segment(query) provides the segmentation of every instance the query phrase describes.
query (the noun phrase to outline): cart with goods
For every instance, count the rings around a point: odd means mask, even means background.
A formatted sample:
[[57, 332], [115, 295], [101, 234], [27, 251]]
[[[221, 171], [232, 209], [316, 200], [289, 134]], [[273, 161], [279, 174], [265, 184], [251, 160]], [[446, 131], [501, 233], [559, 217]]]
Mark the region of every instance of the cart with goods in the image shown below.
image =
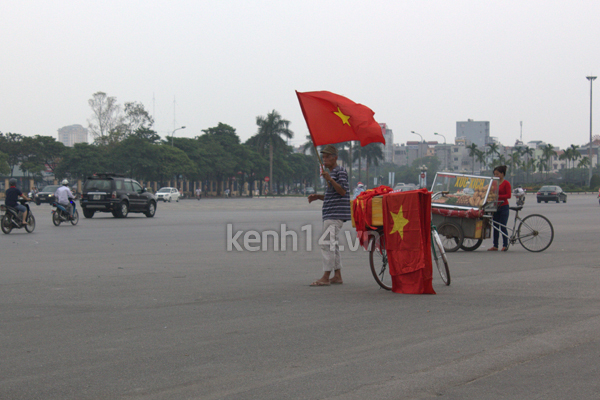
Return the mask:
[[[361, 193], [352, 203], [352, 225], [359, 234], [360, 242], [369, 253], [369, 263], [373, 277], [380, 287], [387, 290], [392, 290], [392, 283], [393, 279], [390, 274], [388, 252], [386, 248], [386, 236], [384, 232], [385, 219], [384, 212], [384, 196], [399, 192], [385, 186], [380, 187]], [[442, 244], [442, 239], [438, 234], [435, 226], [427, 218], [423, 220], [427, 226], [426, 231], [431, 241], [431, 261], [436, 267], [445, 285], [450, 285], [450, 274], [447, 257]], [[421, 209], [430, 216], [430, 202], [426, 202], [426, 207]], [[429, 198], [429, 192], [422, 188], [420, 195], [424, 194]]]
[[444, 172], [436, 174], [432, 187], [433, 196], [432, 201], [432, 223], [436, 225], [443, 242], [444, 249], [448, 252], [453, 252], [462, 249], [466, 251], [473, 251], [480, 247], [484, 239], [490, 238], [492, 229], [492, 218], [497, 209], [498, 191], [498, 178]]

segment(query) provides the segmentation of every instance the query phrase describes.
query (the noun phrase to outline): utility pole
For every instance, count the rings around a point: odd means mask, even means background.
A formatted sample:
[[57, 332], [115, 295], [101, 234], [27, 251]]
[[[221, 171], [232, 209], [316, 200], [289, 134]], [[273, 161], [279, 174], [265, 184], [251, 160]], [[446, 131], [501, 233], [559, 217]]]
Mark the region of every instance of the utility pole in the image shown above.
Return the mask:
[[593, 81], [598, 77], [595, 76], [589, 76], [585, 77], [590, 81], [590, 130], [589, 153], [589, 173], [588, 186], [591, 186], [591, 182], [593, 169], [592, 160], [592, 85]]
[[522, 143], [522, 133], [523, 121], [520, 121], [520, 140]]

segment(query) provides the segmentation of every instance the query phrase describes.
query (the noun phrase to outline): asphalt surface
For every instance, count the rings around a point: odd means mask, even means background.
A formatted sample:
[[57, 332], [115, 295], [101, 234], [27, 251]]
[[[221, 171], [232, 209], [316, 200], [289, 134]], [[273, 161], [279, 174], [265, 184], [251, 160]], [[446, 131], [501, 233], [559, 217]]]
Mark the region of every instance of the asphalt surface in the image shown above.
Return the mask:
[[[379, 290], [368, 269], [368, 255], [362, 250], [342, 252], [344, 285], [317, 288], [307, 286], [322, 274], [320, 252], [316, 243], [320, 229], [320, 204], [307, 204], [306, 199], [205, 199], [158, 205], [155, 219], [132, 213], [126, 220], [99, 213], [92, 219], [81, 218], [78, 226], [52, 226], [49, 205], [32, 206], [38, 224], [32, 235], [20, 230], [0, 237], [0, 399], [507, 399], [600, 399], [600, 279], [598, 235], [600, 208], [595, 195], [570, 195], [566, 204], [536, 204], [533, 195], [528, 197], [523, 214], [542, 213], [554, 224], [555, 238], [549, 250], [532, 254], [516, 244], [508, 253], [486, 253], [490, 239], [477, 251], [449, 254], [452, 285], [446, 288], [436, 273], [433, 284], [438, 295], [401, 295]], [[293, 250], [293, 234], [288, 232], [286, 251], [275, 251], [271, 238], [266, 251], [227, 251], [227, 224], [233, 232], [242, 231], [237, 242], [242, 246], [245, 232], [282, 231], [281, 224], [298, 236], [298, 249]], [[249, 247], [257, 247], [254, 234], [248, 233]], [[305, 240], [312, 228], [310, 247]], [[353, 232], [349, 222], [343, 232]]]

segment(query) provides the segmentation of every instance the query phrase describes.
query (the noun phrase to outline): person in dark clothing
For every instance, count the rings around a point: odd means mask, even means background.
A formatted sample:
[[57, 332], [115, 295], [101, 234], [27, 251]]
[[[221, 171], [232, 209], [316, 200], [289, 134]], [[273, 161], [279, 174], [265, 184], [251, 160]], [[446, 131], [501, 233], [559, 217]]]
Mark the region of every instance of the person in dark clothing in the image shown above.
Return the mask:
[[14, 177], [9, 180], [9, 188], [5, 192], [5, 205], [13, 208], [18, 210], [22, 215], [22, 226], [26, 225], [27, 213], [27, 208], [21, 204], [18, 203], [18, 198], [21, 197], [28, 201], [32, 201], [16, 187], [17, 181]]

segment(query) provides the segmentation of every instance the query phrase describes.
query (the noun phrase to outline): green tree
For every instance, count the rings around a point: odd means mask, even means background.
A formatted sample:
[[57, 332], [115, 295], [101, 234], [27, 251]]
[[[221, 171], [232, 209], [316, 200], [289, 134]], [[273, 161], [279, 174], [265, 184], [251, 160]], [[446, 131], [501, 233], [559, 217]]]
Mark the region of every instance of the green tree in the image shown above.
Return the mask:
[[8, 162], [8, 155], [4, 153], [0, 152], [0, 175], [6, 175], [10, 172], [10, 168]]
[[[314, 178], [314, 186], [316, 189], [320, 182], [319, 175], [319, 168], [315, 167], [320, 164], [318, 155], [312, 139], [310, 135], [306, 135], [307, 142], [303, 144], [301, 148], [304, 153], [308, 151], [314, 160], [315, 162], [313, 170]], [[359, 170], [359, 181], [360, 179], [360, 168]]]
[[8, 133], [4, 134], [0, 133], [0, 151], [4, 153], [8, 156], [8, 162], [11, 178], [14, 174], [14, 168], [21, 164], [21, 163], [25, 157], [23, 146], [23, 142], [24, 136], [19, 134], [12, 133]]
[[269, 150], [269, 175], [270, 179], [269, 184], [269, 189], [272, 193], [273, 173], [273, 152], [276, 145], [281, 143], [281, 136], [290, 140], [293, 136], [293, 132], [289, 128], [290, 122], [282, 118], [280, 114], [277, 111], [273, 110], [265, 116], [267, 117], [259, 116], [255, 119], [258, 126], [257, 139], [259, 152], [267, 146]]
[[526, 181], [529, 181], [529, 169], [533, 167], [534, 163], [532, 162], [535, 150], [532, 148], [526, 147], [522, 147], [520, 151], [521, 155], [526, 157], [525, 169], [526, 177], [527, 177]]
[[76, 143], [71, 149], [67, 149], [64, 153], [54, 172], [57, 175], [67, 177], [74, 179], [83, 179], [96, 173], [107, 172], [107, 152], [104, 148], [86, 143]]
[[548, 179], [549, 171], [552, 165], [551, 163], [551, 159], [552, 157], [557, 155], [556, 151], [554, 150], [554, 146], [550, 144], [548, 144], [542, 147], [542, 153], [545, 166], [546, 170], [546, 179]]
[[476, 150], [476, 154], [475, 155], [477, 160], [482, 168], [487, 168], [486, 163], [486, 154], [484, 151], [480, 150]]
[[366, 178], [367, 186], [369, 186], [369, 168], [371, 164], [378, 166], [380, 161], [383, 160], [384, 155], [383, 154], [382, 146], [377, 143], [371, 143], [363, 147], [362, 146], [364, 156], [366, 163]]
[[499, 155], [499, 146], [497, 143], [491, 142], [493, 143], [488, 143], [487, 146], [488, 147], [487, 154], [491, 156], [490, 164], [490, 167], [493, 167], [495, 165], [494, 162], [494, 154]]
[[470, 144], [472, 145], [467, 146], [467, 149], [469, 153], [469, 155], [472, 159], [472, 174], [474, 174], [474, 169], [476, 154], [477, 156], [478, 146], [474, 143]]

